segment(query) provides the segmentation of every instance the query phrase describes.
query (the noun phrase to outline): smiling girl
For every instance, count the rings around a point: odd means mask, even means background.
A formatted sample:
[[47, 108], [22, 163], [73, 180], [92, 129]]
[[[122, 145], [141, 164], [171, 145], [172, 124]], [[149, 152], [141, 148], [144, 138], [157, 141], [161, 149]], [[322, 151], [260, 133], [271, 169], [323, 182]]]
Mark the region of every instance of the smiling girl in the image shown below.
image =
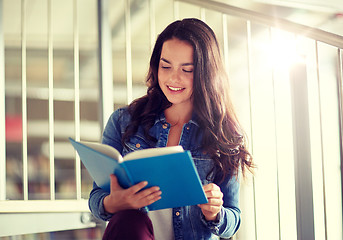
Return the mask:
[[[207, 204], [154, 211], [147, 213], [142, 208], [158, 200], [163, 196], [158, 186], [142, 190], [148, 183], [142, 182], [123, 190], [119, 185], [115, 176], [111, 174], [111, 192], [107, 193], [95, 184], [90, 196], [89, 205], [92, 212], [98, 218], [109, 221], [103, 239], [154, 239], [161, 240], [182, 239], [193, 240], [227, 238], [235, 234], [241, 224], [239, 204], [239, 175], [252, 168], [252, 160], [246, 148], [243, 132], [238, 122], [231, 103], [228, 88], [228, 79], [224, 69], [216, 36], [210, 27], [198, 19], [185, 19], [171, 23], [158, 37], [150, 61], [150, 66], [147, 78], [148, 91], [146, 95], [132, 102], [129, 106], [116, 110], [110, 118], [104, 131], [102, 142], [114, 147], [124, 155], [139, 149], [180, 145], [191, 152], [208, 200]], [[175, 171], [175, 179], [179, 176]]]

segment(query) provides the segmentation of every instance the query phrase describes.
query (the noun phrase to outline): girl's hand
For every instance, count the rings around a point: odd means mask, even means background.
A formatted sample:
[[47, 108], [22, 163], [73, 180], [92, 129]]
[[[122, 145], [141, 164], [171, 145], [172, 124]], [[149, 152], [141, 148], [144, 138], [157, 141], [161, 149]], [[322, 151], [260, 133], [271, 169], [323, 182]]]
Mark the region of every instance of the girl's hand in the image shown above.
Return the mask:
[[109, 195], [105, 197], [103, 202], [105, 210], [109, 213], [113, 213], [117, 212], [121, 210], [132, 209], [138, 209], [147, 206], [160, 199], [161, 199], [161, 192], [159, 187], [153, 187], [143, 190], [142, 190], [148, 183], [145, 181], [139, 183], [127, 189], [121, 188], [118, 182], [117, 177], [113, 174], [110, 175], [111, 181], [111, 191]]
[[211, 183], [203, 186], [204, 191], [206, 196], [208, 200], [208, 203], [198, 205], [201, 209], [206, 219], [206, 220], [211, 221], [215, 220], [217, 216], [220, 211], [223, 204], [223, 194], [220, 189], [216, 184]]

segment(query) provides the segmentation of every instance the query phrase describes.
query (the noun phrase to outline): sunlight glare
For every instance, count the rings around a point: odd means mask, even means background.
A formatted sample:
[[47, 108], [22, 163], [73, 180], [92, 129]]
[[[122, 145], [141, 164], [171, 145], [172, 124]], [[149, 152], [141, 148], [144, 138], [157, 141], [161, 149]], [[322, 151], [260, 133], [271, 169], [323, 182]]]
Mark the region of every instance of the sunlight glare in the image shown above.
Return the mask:
[[273, 29], [271, 33], [271, 45], [269, 49], [269, 57], [271, 65], [275, 68], [280, 69], [288, 69], [291, 65], [295, 63], [304, 62], [304, 57], [300, 53], [298, 47], [298, 41], [294, 35], [290, 33], [277, 29]]

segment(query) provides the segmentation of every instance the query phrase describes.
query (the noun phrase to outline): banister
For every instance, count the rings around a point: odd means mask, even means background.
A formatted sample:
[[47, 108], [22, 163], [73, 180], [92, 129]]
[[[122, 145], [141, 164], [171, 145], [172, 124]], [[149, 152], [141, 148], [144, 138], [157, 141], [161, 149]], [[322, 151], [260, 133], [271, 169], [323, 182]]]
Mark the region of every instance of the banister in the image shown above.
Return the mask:
[[284, 19], [253, 11], [251, 10], [244, 9], [227, 4], [211, 0], [179, 0], [177, 1], [193, 4], [204, 8], [209, 9], [233, 16], [245, 19], [252, 22], [256, 22], [272, 27], [278, 28], [287, 31], [328, 44], [334, 46], [338, 48], [343, 49], [343, 36], [332, 33], [319, 29], [300, 24]]

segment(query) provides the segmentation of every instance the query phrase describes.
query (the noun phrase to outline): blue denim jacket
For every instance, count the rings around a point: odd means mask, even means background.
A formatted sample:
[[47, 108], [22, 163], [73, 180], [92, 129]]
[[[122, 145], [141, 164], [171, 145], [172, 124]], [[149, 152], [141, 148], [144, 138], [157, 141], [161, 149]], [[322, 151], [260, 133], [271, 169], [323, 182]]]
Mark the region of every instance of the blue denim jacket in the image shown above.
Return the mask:
[[[189, 206], [173, 209], [173, 223], [175, 239], [195, 240], [208, 239], [228, 238], [235, 234], [240, 225], [239, 192], [239, 181], [234, 177], [226, 179], [220, 183], [216, 183], [220, 187], [223, 194], [223, 206], [220, 213], [215, 221], [207, 221], [198, 206]], [[158, 139], [157, 143], [153, 142], [148, 142], [144, 136], [142, 128], [139, 128], [137, 133], [132, 137], [128, 143], [129, 149], [123, 148], [121, 141], [121, 137], [130, 121], [130, 116], [126, 108], [122, 108], [115, 111], [111, 116], [104, 130], [102, 142], [112, 146], [122, 153], [123, 156], [132, 151], [152, 147], [166, 147], [170, 126], [166, 121], [164, 114], [161, 115], [150, 130], [151, 135]], [[209, 174], [213, 167], [213, 160], [200, 149], [201, 137], [202, 132], [196, 121], [196, 115], [188, 123], [184, 125], [179, 144], [186, 150], [190, 150], [203, 185], [213, 182], [214, 174]], [[112, 217], [112, 214], [105, 212], [103, 204], [104, 197], [109, 194], [101, 189], [94, 182], [93, 189], [90, 194], [89, 203], [90, 210], [96, 217], [106, 221]]]

